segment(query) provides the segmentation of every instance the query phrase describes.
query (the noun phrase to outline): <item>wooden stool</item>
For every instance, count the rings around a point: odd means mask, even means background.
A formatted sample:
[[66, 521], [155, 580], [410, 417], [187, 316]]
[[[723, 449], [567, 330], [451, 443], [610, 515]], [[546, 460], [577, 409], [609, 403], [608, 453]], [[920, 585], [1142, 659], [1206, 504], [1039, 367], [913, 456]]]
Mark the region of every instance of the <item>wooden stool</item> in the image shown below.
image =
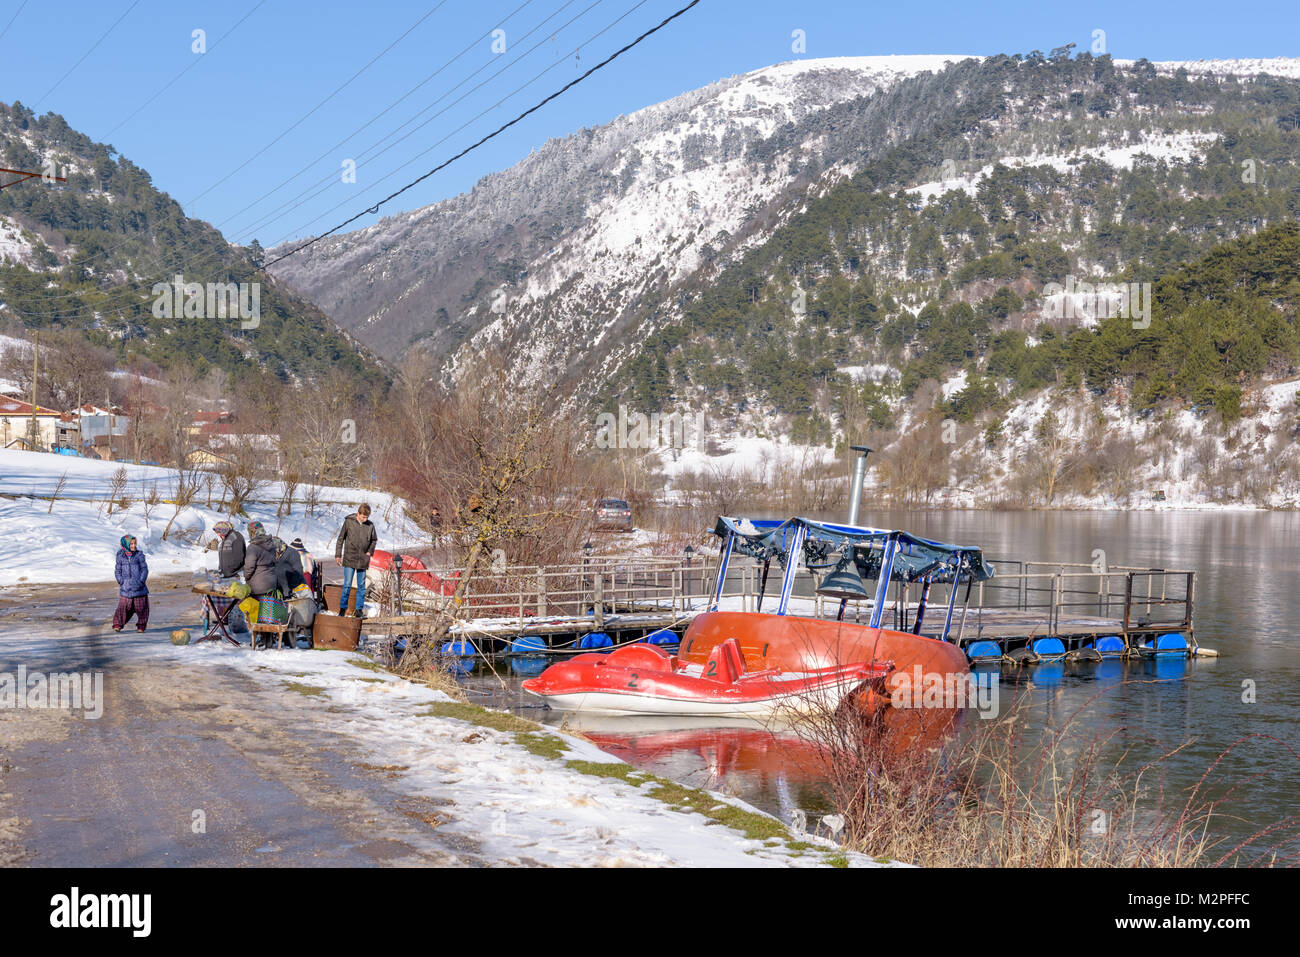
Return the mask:
[[292, 646], [288, 636], [294, 626], [288, 624], [254, 623], [251, 627], [253, 637], [252, 642], [253, 650], [257, 650], [258, 634], [267, 634], [275, 636], [277, 650]]

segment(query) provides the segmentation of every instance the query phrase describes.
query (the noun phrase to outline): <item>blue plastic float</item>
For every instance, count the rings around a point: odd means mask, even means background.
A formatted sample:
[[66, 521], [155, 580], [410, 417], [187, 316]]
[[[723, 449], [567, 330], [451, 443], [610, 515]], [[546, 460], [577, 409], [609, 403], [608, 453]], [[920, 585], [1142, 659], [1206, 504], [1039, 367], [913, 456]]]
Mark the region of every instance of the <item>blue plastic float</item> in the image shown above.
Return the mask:
[[966, 652], [971, 661], [978, 661], [982, 659], [1000, 659], [1002, 655], [1002, 650], [996, 642], [985, 640], [973, 642], [966, 647]]
[[448, 663], [449, 670], [456, 675], [468, 675], [474, 669], [476, 652], [473, 645], [465, 639], [445, 642], [440, 649], [440, 654], [454, 659]]

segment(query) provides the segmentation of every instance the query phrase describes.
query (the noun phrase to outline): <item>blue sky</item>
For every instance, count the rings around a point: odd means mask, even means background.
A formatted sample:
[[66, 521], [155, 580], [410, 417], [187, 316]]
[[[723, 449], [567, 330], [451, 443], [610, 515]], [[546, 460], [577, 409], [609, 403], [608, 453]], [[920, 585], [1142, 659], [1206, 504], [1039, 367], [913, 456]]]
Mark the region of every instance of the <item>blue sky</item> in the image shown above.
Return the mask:
[[[678, 0], [470, 0], [313, 0], [225, 0], [221, 2], [150, 0], [0, 0], [0, 100], [63, 114], [74, 127], [151, 171], [155, 184], [238, 243], [258, 238], [264, 245], [325, 230], [431, 168], [565, 83], [688, 1]], [[481, 176], [508, 166], [551, 137], [559, 137], [733, 74], [796, 58], [790, 37], [796, 28], [806, 34], [806, 57], [916, 53], [996, 54], [1044, 50], [1071, 41], [1087, 49], [1095, 30], [1105, 30], [1107, 50], [1116, 58], [1180, 59], [1300, 55], [1295, 3], [1102, 3], [1062, 6], [1014, 2], [983, 5], [968, 3], [702, 0], [693, 10], [543, 110], [383, 208], [383, 215], [414, 208], [467, 189]], [[439, 69], [430, 80], [350, 140], [338, 143]], [[504, 20], [505, 53], [494, 52], [491, 30]], [[342, 183], [342, 162], [357, 159], [356, 183]], [[205, 31], [207, 53], [193, 53], [197, 29]]]

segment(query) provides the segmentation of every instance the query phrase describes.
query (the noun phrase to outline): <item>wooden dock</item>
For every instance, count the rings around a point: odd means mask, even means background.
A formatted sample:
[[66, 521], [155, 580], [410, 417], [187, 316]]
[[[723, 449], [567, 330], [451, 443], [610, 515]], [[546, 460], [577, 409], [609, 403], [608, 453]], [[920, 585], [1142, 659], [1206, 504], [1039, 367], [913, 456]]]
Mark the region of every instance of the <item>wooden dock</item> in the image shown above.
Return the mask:
[[[572, 653], [582, 636], [602, 632], [616, 645], [639, 640], [664, 628], [680, 634], [712, 601], [717, 561], [603, 555], [570, 565], [497, 568], [477, 575], [459, 607], [451, 611], [450, 637], [471, 639], [484, 653], [506, 653], [512, 641], [527, 636], [538, 636], [556, 653]], [[993, 642], [1007, 655], [1042, 638], [1058, 638], [1068, 652], [1100, 637], [1119, 636], [1130, 649], [1162, 633], [1179, 632], [1192, 647], [1195, 573], [1187, 570], [994, 561], [995, 577], [971, 586], [960, 584], [954, 597], [946, 585], [932, 585], [920, 632], [937, 638], [942, 634], [950, 598], [954, 598], [950, 638], [966, 649], [976, 642]], [[366, 632], [393, 638], [429, 631], [451, 605], [450, 585], [429, 588], [410, 575], [378, 574], [368, 588], [386, 607], [386, 614], [366, 621]], [[775, 610], [779, 585], [770, 584], [760, 606], [761, 565], [732, 558], [718, 607], [738, 611]], [[797, 574], [788, 614], [833, 619], [839, 610], [839, 601], [815, 594], [818, 580], [806, 570]], [[914, 631], [921, 585], [897, 583], [888, 589], [885, 627]], [[869, 621], [873, 601], [849, 602], [844, 621]], [[437, 583], [454, 581], [457, 569], [434, 570]]]

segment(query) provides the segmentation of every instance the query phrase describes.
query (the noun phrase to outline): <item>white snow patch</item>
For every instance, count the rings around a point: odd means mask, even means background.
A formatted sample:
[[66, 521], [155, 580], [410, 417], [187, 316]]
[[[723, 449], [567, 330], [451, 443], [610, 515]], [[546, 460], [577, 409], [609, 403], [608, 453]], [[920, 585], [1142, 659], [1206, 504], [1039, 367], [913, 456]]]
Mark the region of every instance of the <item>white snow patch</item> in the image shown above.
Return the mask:
[[[180, 511], [166, 541], [161, 538], [175, 508], [162, 502], [146, 517], [144, 499], [154, 486], [165, 499], [176, 482], [174, 470], [36, 452], [0, 450], [0, 524], [9, 545], [0, 553], [0, 584], [113, 581], [116, 552], [123, 534], [136, 536], [153, 575], [216, 568], [216, 553], [204, 547], [213, 538], [212, 525], [232, 517], [206, 505], [203, 491], [196, 505]], [[261, 520], [269, 533], [288, 541], [299, 536], [314, 555], [332, 554], [333, 540], [346, 516], [362, 501], [370, 503], [381, 548], [423, 540], [423, 533], [406, 519], [401, 501], [386, 493], [350, 488], [320, 487], [321, 506], [310, 516], [299, 500], [290, 515], [276, 518], [277, 502], [283, 491], [282, 483], [269, 483], [245, 508], [248, 514], [233, 520], [241, 529], [248, 520]], [[114, 508], [110, 516], [105, 501], [112, 475], [120, 466], [126, 470], [130, 508]], [[65, 471], [68, 480], [52, 507], [49, 499]], [[215, 483], [214, 497], [219, 497], [220, 483]], [[299, 487], [297, 498], [306, 494], [306, 488]]]

